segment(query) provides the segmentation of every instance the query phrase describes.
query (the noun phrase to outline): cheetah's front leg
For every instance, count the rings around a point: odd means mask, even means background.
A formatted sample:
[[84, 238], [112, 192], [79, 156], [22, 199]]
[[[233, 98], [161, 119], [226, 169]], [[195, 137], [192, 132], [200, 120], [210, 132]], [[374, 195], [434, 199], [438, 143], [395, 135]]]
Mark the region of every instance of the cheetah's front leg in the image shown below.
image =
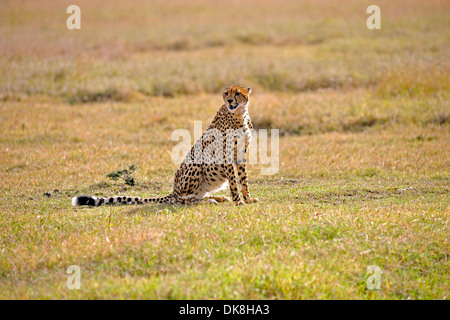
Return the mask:
[[243, 196], [245, 202], [248, 203], [258, 202], [260, 200], [257, 198], [251, 198], [248, 188], [248, 176], [245, 163], [241, 164], [237, 164], [237, 169], [240, 182], [242, 188], [242, 192]]
[[225, 167], [227, 178], [228, 179], [231, 193], [233, 202], [237, 205], [241, 205], [245, 203], [240, 199], [240, 198], [238, 186], [235, 169], [233, 164], [226, 164]]

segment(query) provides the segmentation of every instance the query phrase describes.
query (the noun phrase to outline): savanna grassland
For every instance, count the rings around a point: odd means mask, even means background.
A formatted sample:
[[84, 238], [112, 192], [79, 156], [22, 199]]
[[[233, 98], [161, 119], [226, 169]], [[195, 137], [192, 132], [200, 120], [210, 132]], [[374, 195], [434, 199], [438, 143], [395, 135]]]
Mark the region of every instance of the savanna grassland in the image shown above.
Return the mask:
[[[449, 141], [450, 1], [224, 1], [76, 1], [81, 9], [81, 30], [66, 29], [66, 8], [72, 1], [0, 1], [0, 299], [95, 299], [112, 298], [173, 299], [447, 299], [449, 295]], [[173, 130], [182, 128], [192, 131], [194, 121], [203, 121], [204, 129], [222, 103], [221, 94], [223, 87], [234, 83], [253, 87], [249, 111], [256, 129], [279, 129], [280, 171], [272, 176], [261, 175], [261, 164], [249, 166], [250, 190], [261, 202], [236, 208], [233, 204], [186, 206], [109, 206], [94, 208], [72, 208], [70, 198], [78, 194], [156, 196], [169, 194], [177, 165], [171, 161], [171, 151], [178, 142], [170, 140]], [[134, 187], [110, 179], [105, 174], [136, 164]], [[366, 29], [366, 8], [372, 3], [381, 7], [381, 30]], [[377, 264], [382, 270], [380, 290], [366, 290], [367, 267]], [[81, 267], [81, 290], [68, 290], [66, 268], [73, 264]]]

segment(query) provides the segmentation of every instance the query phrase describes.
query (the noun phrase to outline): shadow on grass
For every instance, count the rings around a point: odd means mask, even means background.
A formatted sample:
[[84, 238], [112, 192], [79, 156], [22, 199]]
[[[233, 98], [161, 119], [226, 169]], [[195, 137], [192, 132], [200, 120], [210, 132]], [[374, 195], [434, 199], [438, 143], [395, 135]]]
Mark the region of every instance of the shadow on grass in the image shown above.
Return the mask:
[[184, 206], [180, 205], [164, 204], [145, 204], [143, 205], [138, 205], [134, 206], [125, 212], [126, 215], [147, 214], [158, 215], [160, 214], [175, 213], [179, 212]]
[[170, 212], [172, 213], [176, 213], [180, 212], [185, 209], [190, 209], [195, 208], [199, 206], [203, 207], [204, 206], [219, 206], [225, 204], [210, 204], [206, 202], [199, 202], [201, 203], [193, 204], [151, 204], [137, 205], [124, 213], [128, 215], [139, 214], [162, 214]]
[[[333, 119], [330, 121], [302, 123], [284, 121], [280, 118], [275, 117], [271, 115], [256, 115], [252, 120], [253, 126], [255, 130], [264, 129], [278, 129], [281, 136], [307, 135], [320, 134], [329, 132], [358, 133], [363, 132], [367, 129], [378, 125], [381, 126], [388, 124], [390, 120], [386, 117], [378, 117], [371, 115], [365, 116], [361, 116], [355, 119], [348, 120], [348, 118], [337, 119]], [[445, 124], [447, 120], [442, 116], [431, 121], [432, 123]]]
[[431, 197], [435, 196], [438, 197], [446, 194], [446, 191], [438, 190], [430, 190], [422, 188], [410, 187], [404, 188], [390, 188], [382, 190], [373, 190], [364, 188], [360, 189], [353, 189], [330, 192], [317, 192], [311, 193], [311, 192], [295, 197], [296, 201], [302, 204], [312, 203], [313, 204], [327, 204], [335, 206], [343, 205], [351, 203], [365, 203], [375, 201], [396, 201], [400, 203], [409, 201], [416, 198]]

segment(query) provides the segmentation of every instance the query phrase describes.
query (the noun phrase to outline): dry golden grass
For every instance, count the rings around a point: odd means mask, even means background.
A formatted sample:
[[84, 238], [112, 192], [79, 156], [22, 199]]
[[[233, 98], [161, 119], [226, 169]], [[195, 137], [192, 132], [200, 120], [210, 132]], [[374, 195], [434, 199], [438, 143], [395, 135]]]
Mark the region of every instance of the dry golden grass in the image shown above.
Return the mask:
[[[376, 31], [365, 28], [366, 8], [371, 3], [363, 1], [347, 1], [345, 5], [323, 1], [287, 1], [282, 5], [277, 1], [251, 1], [212, 5], [204, 1], [183, 2], [113, 1], [103, 2], [81, 1], [82, 15], [82, 30], [70, 32], [65, 26], [65, 2], [50, 1], [39, 5], [30, 1], [20, 2], [8, 1], [1, 4], [0, 21], [4, 21], [0, 29], [1, 72], [10, 76], [0, 79], [0, 95], [6, 100], [39, 94], [61, 98], [72, 103], [105, 100], [121, 101], [130, 99], [137, 95], [154, 95], [171, 96], [203, 92], [216, 94], [227, 83], [245, 83], [254, 88], [270, 92], [277, 91], [299, 92], [331, 88], [347, 88], [379, 86], [378, 91], [382, 94], [413, 92], [425, 85], [424, 90], [442, 91], [448, 87], [448, 40], [450, 31], [447, 23], [448, 1], [382, 1], [378, 4], [383, 7], [383, 29]], [[431, 75], [425, 79], [437, 79], [424, 84], [418, 83], [425, 69]]]
[[[82, 10], [82, 31], [69, 31], [65, 28], [66, 2], [2, 1], [0, 9], [0, 124], [0, 298], [93, 299], [97, 298], [208, 299], [442, 299], [448, 297], [449, 139], [449, 50], [448, 1], [378, 1], [382, 11], [382, 30], [372, 32], [365, 27], [367, 1], [349, 1], [344, 5], [327, 1], [247, 1], [213, 5], [208, 1], [139, 1], [78, 2]], [[158, 206], [71, 208], [70, 199], [76, 194], [156, 196], [170, 193], [176, 165], [171, 162], [172, 131], [181, 128], [193, 131], [193, 121], [202, 120], [205, 128], [221, 104], [220, 89], [235, 82], [252, 86], [254, 92], [249, 110], [256, 128], [280, 129], [280, 170], [275, 176], [261, 176], [259, 165], [250, 165], [250, 189], [262, 202], [238, 208], [231, 204], [190, 206]], [[135, 187], [110, 181], [105, 174], [134, 163], [137, 167]], [[366, 272], [369, 265], [379, 265], [383, 271], [381, 291], [366, 290]], [[70, 265], [82, 267], [81, 290], [67, 290], [65, 269]]]

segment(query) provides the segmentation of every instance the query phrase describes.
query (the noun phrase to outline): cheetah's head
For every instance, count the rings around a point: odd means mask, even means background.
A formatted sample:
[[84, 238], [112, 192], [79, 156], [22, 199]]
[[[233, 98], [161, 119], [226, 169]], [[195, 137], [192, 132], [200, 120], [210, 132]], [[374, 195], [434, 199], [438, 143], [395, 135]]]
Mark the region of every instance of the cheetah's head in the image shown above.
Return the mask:
[[248, 110], [248, 106], [249, 100], [249, 96], [251, 92], [251, 88], [246, 88], [241, 86], [235, 85], [224, 88], [223, 97], [226, 106], [231, 113], [237, 114], [241, 114]]

